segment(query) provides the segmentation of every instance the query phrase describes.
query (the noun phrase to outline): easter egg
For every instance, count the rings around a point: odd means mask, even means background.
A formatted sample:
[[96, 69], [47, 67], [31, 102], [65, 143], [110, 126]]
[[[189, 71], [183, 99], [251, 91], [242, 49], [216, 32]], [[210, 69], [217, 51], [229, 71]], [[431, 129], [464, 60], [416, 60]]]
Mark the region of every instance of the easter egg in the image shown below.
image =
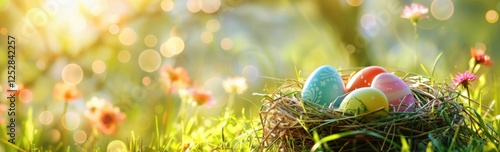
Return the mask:
[[313, 102], [322, 105], [328, 105], [338, 97], [346, 93], [343, 86], [343, 81], [340, 75], [337, 70], [330, 66], [325, 65], [320, 67], [314, 70], [307, 79], [305, 83], [301, 94], [303, 99], [307, 101]]
[[372, 114], [375, 116], [387, 116], [389, 108], [388, 100], [384, 94], [379, 89], [368, 87], [357, 89], [348, 94], [341, 103], [338, 109], [343, 112], [348, 113], [355, 115], [358, 115], [375, 111], [383, 107], [383, 110]]
[[391, 110], [399, 112], [409, 112], [414, 110], [413, 106], [415, 105], [415, 99], [412, 93], [412, 92], [406, 83], [398, 77], [392, 74], [388, 73], [382, 73], [375, 77], [372, 82], [371, 87], [376, 88], [383, 92], [387, 98], [391, 107]]
[[346, 88], [346, 92], [350, 92], [356, 89], [366, 87], [370, 87], [373, 79], [374, 78], [379, 74], [381, 73], [385, 73], [386, 72], [384, 68], [377, 66], [370, 66], [363, 69], [358, 72], [350, 79], [346, 85], [345, 90]]

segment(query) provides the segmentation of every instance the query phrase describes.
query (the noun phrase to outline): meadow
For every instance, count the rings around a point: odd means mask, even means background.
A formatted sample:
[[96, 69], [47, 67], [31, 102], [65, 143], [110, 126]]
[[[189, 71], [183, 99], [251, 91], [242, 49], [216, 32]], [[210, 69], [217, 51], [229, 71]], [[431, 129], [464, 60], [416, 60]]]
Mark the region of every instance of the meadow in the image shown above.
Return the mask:
[[[197, 151], [336, 151], [331, 143], [351, 136], [374, 137], [398, 151], [500, 151], [500, 89], [498, 63], [500, 55], [499, 1], [458, 1], [444, 0], [400, 1], [392, 0], [381, 2], [357, 0], [316, 1], [298, 0], [256, 1], [238, 0], [82, 0], [74, 1], [52, 0], [0, 0], [0, 53], [0, 92], [0, 151]], [[445, 94], [444, 98], [460, 109], [456, 114], [463, 123], [454, 124], [458, 118], [441, 117], [453, 123], [441, 131], [453, 135], [442, 137], [434, 132], [420, 132], [425, 139], [425, 144], [415, 145], [412, 137], [388, 138], [385, 134], [368, 130], [362, 127], [358, 130], [332, 133], [307, 130], [302, 145], [278, 145], [295, 139], [293, 134], [269, 134], [268, 113], [274, 107], [268, 106], [285, 98], [295, 101], [305, 111], [318, 108], [301, 98], [304, 83], [313, 71], [322, 65], [328, 65], [338, 70], [347, 81], [360, 69], [370, 66], [380, 66], [393, 73], [405, 73], [398, 76], [406, 81], [408, 74], [422, 79], [408, 83], [431, 88], [420, 92], [413, 88], [413, 94], [417, 100], [430, 93], [433, 98]], [[450, 109], [429, 109], [422, 113], [439, 116]], [[400, 118], [423, 114], [417, 112], [394, 114]], [[294, 118], [306, 118], [307, 112]], [[308, 126], [304, 121], [296, 121], [302, 126]], [[332, 123], [335, 119], [319, 121]], [[323, 117], [323, 113], [309, 113]]]

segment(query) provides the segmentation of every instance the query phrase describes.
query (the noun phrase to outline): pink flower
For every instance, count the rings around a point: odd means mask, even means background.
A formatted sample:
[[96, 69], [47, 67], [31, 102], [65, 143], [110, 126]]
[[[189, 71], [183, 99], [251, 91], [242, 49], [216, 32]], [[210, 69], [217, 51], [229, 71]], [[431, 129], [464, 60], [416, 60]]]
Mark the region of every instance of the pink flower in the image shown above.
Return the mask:
[[87, 109], [84, 113], [84, 116], [90, 121], [91, 125], [92, 125], [105, 134], [111, 135], [115, 134], [118, 129], [119, 125], [125, 120], [126, 116], [124, 113], [120, 112], [119, 108], [115, 107], [109, 102], [103, 99], [97, 98], [98, 97], [94, 97], [89, 101], [86, 103]]
[[487, 66], [491, 66], [493, 63], [493, 62], [490, 57], [489, 55], [485, 54], [485, 50], [480, 49], [476, 50], [476, 49], [471, 47], [471, 54], [472, 58], [476, 59], [475, 60], [475, 64], [483, 64]]
[[409, 19], [415, 24], [417, 23], [419, 19], [426, 18], [428, 18], [427, 14], [429, 10], [425, 6], [418, 4], [413, 3], [409, 6], [405, 6], [405, 7], [401, 16], [402, 18], [406, 18]]
[[457, 87], [460, 85], [461, 85], [465, 88], [468, 88], [470, 82], [474, 81], [475, 79], [476, 81], [476, 76], [468, 71], [464, 72], [466, 73], [459, 73], [453, 80], [454, 86]]
[[215, 100], [212, 97], [212, 93], [210, 91], [206, 91], [201, 88], [196, 88], [191, 90], [191, 99], [197, 103], [197, 105], [207, 105], [209, 106], [215, 104]]

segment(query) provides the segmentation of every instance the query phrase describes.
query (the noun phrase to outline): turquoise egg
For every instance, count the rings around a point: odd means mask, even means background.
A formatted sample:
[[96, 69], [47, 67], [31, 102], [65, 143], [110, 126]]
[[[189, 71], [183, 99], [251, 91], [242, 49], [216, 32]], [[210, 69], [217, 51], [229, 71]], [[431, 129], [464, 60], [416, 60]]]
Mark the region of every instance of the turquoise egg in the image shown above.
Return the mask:
[[[343, 81], [340, 75], [337, 70], [330, 66], [325, 65], [318, 68], [310, 74], [305, 83], [301, 94], [303, 99], [304, 100], [312, 102], [322, 105], [329, 106], [333, 102], [341, 98], [343, 98], [338, 96], [342, 96], [346, 93], [344, 88]], [[333, 106], [337, 108], [340, 102], [335, 102]]]

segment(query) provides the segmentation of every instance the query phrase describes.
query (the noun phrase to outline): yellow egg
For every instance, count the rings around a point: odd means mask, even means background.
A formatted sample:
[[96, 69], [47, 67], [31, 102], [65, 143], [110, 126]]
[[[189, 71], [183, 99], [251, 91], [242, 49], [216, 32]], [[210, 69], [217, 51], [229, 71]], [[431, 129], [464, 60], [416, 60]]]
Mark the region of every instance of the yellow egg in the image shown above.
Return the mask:
[[375, 88], [360, 88], [353, 91], [347, 95], [341, 103], [338, 109], [343, 112], [355, 115], [361, 115], [359, 114], [369, 113], [383, 108], [384, 109], [373, 114], [373, 116], [387, 116], [389, 108], [388, 100], [384, 93], [379, 90]]

